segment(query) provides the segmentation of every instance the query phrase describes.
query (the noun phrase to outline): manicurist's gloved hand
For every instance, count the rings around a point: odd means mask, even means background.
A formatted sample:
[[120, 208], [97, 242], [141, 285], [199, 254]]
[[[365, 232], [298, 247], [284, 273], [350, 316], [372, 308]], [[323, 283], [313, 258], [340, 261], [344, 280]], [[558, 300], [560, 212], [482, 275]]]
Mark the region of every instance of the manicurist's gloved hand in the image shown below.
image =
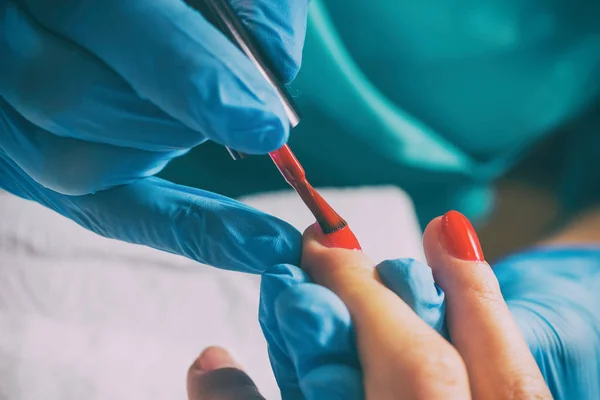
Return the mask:
[[[152, 177], [175, 157], [208, 140], [251, 154], [267, 153], [287, 142], [289, 123], [275, 92], [245, 56], [185, 1], [162, 0], [147, 2], [132, 0], [93, 1], [9, 0], [0, 2], [0, 188], [42, 204], [104, 236], [155, 247], [222, 268], [259, 272], [276, 263], [299, 261], [300, 234], [289, 225], [225, 197], [199, 190], [183, 187]], [[245, 1], [231, 0], [232, 7], [270, 55], [283, 81], [291, 81], [299, 68], [306, 26], [307, 0]]]
[[[314, 225], [305, 232], [302, 259], [302, 270], [289, 266], [278, 266], [267, 271], [263, 276], [261, 304], [261, 323], [268, 342], [271, 361], [284, 399], [309, 399], [322, 400], [334, 398], [353, 399], [499, 399], [530, 398], [549, 399], [550, 395], [537, 366], [502, 297], [489, 266], [480, 260], [471, 264], [471, 269], [456, 270], [450, 259], [437, 260], [433, 270], [422, 264], [407, 260], [388, 261], [376, 266], [362, 253], [325, 247], [322, 235]], [[433, 274], [448, 293], [448, 334], [453, 340], [454, 347], [443, 337], [444, 296], [434, 283]], [[468, 225], [454, 224], [449, 230], [452, 237], [463, 239], [469, 236]], [[470, 246], [471, 252], [479, 249], [462, 239], [458, 245]], [[487, 292], [489, 303], [478, 296]], [[463, 257], [464, 253], [457, 252], [453, 255]], [[309, 277], [320, 285], [310, 283]], [[471, 270], [479, 275], [470, 276]]]

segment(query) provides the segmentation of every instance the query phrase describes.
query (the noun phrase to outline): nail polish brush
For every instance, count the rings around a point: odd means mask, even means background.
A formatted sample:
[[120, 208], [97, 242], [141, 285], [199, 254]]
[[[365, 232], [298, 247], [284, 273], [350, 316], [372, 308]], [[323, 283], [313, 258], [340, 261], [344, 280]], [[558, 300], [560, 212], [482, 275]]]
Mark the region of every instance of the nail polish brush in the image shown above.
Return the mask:
[[[292, 129], [299, 124], [301, 118], [298, 109], [289, 92], [276, 76], [267, 59], [255, 41], [234, 12], [227, 0], [188, 0], [189, 4], [198, 10], [217, 28], [248, 57], [268, 83], [275, 89], [286, 113]], [[327, 236], [332, 247], [337, 247], [360, 250], [360, 245], [347, 223], [325, 200], [312, 186], [308, 181], [303, 168], [287, 144], [268, 154], [284, 178], [295, 190], [314, 216], [323, 232]], [[229, 152], [234, 160], [238, 160], [247, 156], [228, 147]]]

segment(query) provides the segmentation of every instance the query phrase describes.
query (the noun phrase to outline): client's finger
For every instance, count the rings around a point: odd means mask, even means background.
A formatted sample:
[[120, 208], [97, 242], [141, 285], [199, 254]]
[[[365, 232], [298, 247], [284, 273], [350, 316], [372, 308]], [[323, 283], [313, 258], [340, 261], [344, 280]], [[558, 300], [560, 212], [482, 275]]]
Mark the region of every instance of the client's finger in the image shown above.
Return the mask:
[[378, 280], [372, 261], [361, 252], [339, 249], [328, 248], [320, 243], [327, 243], [317, 224], [313, 225], [304, 234], [302, 265], [316, 282], [325, 286], [338, 295], [348, 308], [355, 326], [359, 355], [364, 372], [365, 388], [367, 399], [459, 399], [469, 398], [468, 384], [463, 364], [456, 350], [413, 312], [410, 307]]
[[442, 217], [434, 220], [426, 228], [423, 241], [426, 257], [433, 271], [436, 282], [445, 292], [447, 304], [446, 315], [451, 339], [466, 363], [474, 399], [543, 399], [551, 397], [539, 369], [510, 313], [501, 293], [497, 280], [491, 268], [485, 261], [475, 232], [469, 221], [460, 213], [452, 211]]
[[259, 392], [251, 378], [246, 374], [225, 349], [217, 347], [209, 347], [198, 357], [189, 369], [187, 379], [188, 396], [189, 400], [264, 400], [264, 398]]

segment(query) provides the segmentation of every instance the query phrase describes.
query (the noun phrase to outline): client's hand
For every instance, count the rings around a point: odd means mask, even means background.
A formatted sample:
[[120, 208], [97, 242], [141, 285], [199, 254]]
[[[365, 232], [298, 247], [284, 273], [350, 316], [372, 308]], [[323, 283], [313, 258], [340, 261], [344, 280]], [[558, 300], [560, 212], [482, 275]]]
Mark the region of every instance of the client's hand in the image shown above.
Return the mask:
[[303, 267], [315, 281], [330, 289], [313, 284], [304, 272], [292, 266], [277, 266], [263, 275], [261, 306], [261, 323], [268, 341], [272, 364], [284, 399], [367, 398], [384, 399], [389, 398], [470, 399], [469, 386], [474, 398], [551, 398], [534, 361], [504, 302], [496, 280], [489, 266], [481, 260], [481, 254], [472, 229], [466, 220], [445, 218], [445, 225], [439, 218], [433, 222], [426, 235], [426, 248], [437, 282], [447, 291], [449, 332], [456, 345], [458, 353], [432, 328], [440, 329], [443, 322], [443, 295], [435, 288], [430, 268], [408, 260], [385, 261], [374, 269], [372, 262], [361, 253], [324, 248], [315, 229], [306, 231], [303, 252]]
[[304, 233], [302, 267], [316, 282], [328, 288], [338, 296], [348, 309], [354, 326], [358, 353], [363, 373], [365, 398], [378, 400], [393, 399], [466, 399], [470, 397], [467, 376], [464, 364], [455, 349], [440, 335], [425, 322], [398, 296], [381, 283], [373, 262], [364, 253], [325, 247], [319, 227], [315, 224]]

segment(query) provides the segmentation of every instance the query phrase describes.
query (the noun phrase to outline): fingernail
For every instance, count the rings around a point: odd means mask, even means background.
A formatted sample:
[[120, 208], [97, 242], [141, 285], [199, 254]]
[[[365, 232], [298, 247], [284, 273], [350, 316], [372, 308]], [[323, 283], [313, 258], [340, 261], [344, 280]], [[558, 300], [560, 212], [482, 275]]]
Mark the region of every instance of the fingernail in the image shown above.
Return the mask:
[[478, 237], [472, 225], [466, 217], [457, 211], [450, 211], [442, 217], [441, 230], [441, 241], [447, 252], [454, 257], [467, 261], [484, 261], [484, 257]]
[[[357, 239], [351, 229], [347, 225], [341, 229], [332, 233], [324, 234], [318, 223], [315, 223], [308, 228], [307, 233], [319, 243], [328, 248], [337, 248], [360, 251], [361, 247]], [[309, 229], [312, 232], [308, 232]]]

